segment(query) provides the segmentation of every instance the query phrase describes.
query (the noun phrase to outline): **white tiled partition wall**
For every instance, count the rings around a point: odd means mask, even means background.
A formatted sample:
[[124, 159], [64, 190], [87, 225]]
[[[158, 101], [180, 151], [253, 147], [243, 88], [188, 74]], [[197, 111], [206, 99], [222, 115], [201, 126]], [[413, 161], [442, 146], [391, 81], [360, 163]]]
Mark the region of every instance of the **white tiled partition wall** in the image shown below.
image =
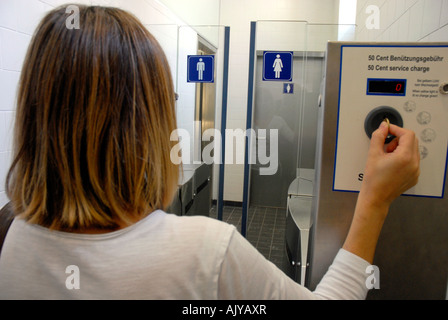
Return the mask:
[[174, 78], [177, 61], [177, 39], [172, 39], [172, 32], [157, 32], [155, 25], [168, 25], [175, 26], [185, 24], [173, 12], [157, 0], [78, 0], [74, 1], [60, 0], [0, 0], [0, 208], [8, 201], [5, 191], [5, 178], [12, 159], [12, 130], [15, 113], [16, 91], [24, 58], [33, 33], [39, 22], [47, 12], [58, 6], [70, 3], [97, 5], [117, 6], [133, 13], [143, 22], [159, 41], [167, 54]]
[[[431, 42], [448, 41], [448, 0], [357, 0], [357, 40], [364, 41], [390, 41]], [[374, 29], [371, 25], [366, 27], [366, 20], [373, 14], [372, 7], [377, 8], [379, 23]]]

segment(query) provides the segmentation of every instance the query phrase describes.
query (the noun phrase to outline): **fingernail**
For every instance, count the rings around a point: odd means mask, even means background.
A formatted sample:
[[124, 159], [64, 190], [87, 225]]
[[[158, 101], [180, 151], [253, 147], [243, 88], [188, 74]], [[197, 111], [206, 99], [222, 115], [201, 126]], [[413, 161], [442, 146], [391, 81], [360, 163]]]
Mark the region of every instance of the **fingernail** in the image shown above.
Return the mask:
[[381, 122], [380, 127], [381, 128], [388, 128], [389, 126], [387, 122], [385, 121], [387, 120], [385, 120]]
[[388, 127], [386, 128], [390, 129], [390, 122], [388, 118], [386, 118], [382, 121], [381, 126], [384, 127]]

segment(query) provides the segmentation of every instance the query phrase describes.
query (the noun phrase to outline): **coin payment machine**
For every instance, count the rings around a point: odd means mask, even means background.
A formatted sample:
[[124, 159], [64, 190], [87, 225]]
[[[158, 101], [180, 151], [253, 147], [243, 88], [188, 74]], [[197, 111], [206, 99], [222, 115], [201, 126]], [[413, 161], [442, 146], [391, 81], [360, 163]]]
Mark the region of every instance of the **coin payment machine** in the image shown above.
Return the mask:
[[[328, 42], [325, 83], [322, 95], [319, 128], [319, 143], [316, 164], [316, 182], [312, 209], [315, 223], [312, 231], [309, 287], [314, 288], [328, 268], [342, 244], [349, 229], [358, 193], [361, 187], [371, 135], [386, 117], [393, 124], [413, 130], [420, 140], [421, 174], [418, 184], [396, 200], [392, 206], [380, 237], [374, 263], [377, 267], [378, 273], [374, 289], [370, 291], [369, 298], [386, 299], [445, 299], [448, 276], [448, 202], [446, 192], [447, 147], [448, 139], [448, 43], [372, 43]], [[388, 137], [387, 143], [395, 137]]]

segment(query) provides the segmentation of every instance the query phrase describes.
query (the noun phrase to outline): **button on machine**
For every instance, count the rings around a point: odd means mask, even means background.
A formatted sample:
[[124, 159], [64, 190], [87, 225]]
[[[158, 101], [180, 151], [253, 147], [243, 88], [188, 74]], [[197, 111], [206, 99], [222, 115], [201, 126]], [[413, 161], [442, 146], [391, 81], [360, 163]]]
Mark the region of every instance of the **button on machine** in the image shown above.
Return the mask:
[[[376, 108], [370, 112], [367, 116], [365, 120], [365, 132], [370, 139], [375, 130], [377, 130], [381, 123], [386, 120], [390, 123], [398, 126], [403, 128], [403, 120], [399, 112], [395, 109], [391, 107], [387, 106], [381, 106]], [[384, 143], [386, 144], [390, 143], [395, 137], [393, 135], [389, 135]]]

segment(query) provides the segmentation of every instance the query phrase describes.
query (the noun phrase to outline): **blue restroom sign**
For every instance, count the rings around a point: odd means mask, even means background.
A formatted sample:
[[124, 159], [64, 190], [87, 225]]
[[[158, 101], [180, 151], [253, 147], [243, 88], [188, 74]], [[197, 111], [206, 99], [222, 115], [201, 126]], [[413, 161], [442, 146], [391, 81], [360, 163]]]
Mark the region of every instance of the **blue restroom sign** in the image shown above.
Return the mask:
[[293, 52], [275, 51], [265, 51], [263, 55], [263, 81], [292, 81], [293, 73]]
[[188, 68], [187, 73], [187, 82], [200, 83], [214, 83], [214, 70], [215, 66], [214, 59], [214, 55], [189, 55], [187, 64]]

